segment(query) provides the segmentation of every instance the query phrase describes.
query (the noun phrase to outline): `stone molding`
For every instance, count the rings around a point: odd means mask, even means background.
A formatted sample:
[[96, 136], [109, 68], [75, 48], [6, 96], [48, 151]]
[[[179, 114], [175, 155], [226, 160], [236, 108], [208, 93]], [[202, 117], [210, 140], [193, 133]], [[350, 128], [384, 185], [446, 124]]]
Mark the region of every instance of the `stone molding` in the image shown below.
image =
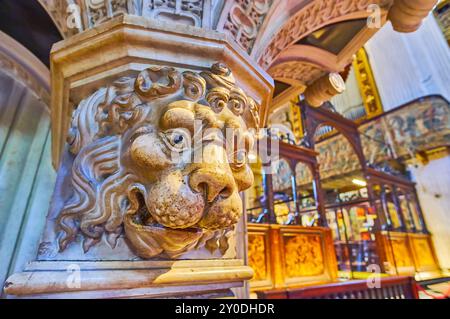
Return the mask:
[[6, 34], [0, 31], [0, 65], [3, 71], [21, 83], [33, 92], [36, 97], [44, 102], [48, 112], [50, 103], [50, 73], [47, 67], [30, 52], [24, 47]]

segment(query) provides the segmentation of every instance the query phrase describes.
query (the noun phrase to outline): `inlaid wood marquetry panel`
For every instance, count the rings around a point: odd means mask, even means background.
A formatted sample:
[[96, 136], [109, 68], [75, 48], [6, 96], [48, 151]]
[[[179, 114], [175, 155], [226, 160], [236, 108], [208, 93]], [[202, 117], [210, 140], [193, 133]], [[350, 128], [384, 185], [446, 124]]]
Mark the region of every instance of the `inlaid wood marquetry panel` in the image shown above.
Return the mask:
[[248, 247], [249, 265], [254, 269], [255, 275], [250, 283], [252, 291], [291, 287], [314, 283], [324, 283], [336, 281], [337, 276], [337, 269], [336, 258], [330, 230], [325, 228], [316, 227], [287, 226], [256, 224], [249, 224]]

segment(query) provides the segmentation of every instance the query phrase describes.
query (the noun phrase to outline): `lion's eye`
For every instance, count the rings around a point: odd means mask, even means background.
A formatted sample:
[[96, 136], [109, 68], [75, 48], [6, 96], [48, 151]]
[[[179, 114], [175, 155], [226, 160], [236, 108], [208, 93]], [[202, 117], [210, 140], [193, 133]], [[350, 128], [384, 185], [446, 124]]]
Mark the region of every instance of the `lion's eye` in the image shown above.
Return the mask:
[[183, 151], [189, 148], [190, 146], [190, 135], [189, 131], [182, 129], [176, 129], [167, 131], [163, 134], [163, 138], [167, 146], [172, 150], [179, 151]]

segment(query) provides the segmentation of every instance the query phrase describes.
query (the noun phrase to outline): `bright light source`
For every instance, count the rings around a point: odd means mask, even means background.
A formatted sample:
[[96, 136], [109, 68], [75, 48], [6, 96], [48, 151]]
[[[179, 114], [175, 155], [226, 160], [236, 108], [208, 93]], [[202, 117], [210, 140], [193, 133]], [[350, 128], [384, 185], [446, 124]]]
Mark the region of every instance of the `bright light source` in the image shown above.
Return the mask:
[[248, 155], [248, 159], [253, 162], [254, 161], [258, 158], [257, 157], [254, 153], [249, 153]]
[[368, 184], [364, 181], [359, 179], [354, 179], [353, 178], [352, 183], [359, 186], [366, 187], [367, 185]]

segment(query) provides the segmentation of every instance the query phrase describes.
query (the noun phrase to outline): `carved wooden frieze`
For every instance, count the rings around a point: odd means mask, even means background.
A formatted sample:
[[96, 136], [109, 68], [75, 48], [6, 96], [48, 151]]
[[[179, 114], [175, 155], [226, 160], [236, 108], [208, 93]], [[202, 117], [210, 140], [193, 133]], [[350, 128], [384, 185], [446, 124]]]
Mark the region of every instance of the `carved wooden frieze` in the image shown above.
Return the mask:
[[[70, 177], [72, 194], [64, 200], [64, 204], [57, 218], [56, 229], [58, 233], [59, 248], [62, 252], [70, 245], [81, 240], [85, 252], [102, 241], [114, 249], [120, 236], [124, 236], [130, 249], [141, 258], [150, 258], [162, 254], [170, 258], [175, 258], [186, 252], [204, 247], [211, 252], [219, 251], [223, 254], [228, 248], [228, 237], [242, 214], [242, 203], [239, 193], [252, 185], [254, 176], [246, 161], [247, 153], [253, 142], [252, 128], [257, 129], [259, 125], [258, 105], [236, 85], [229, 67], [218, 63], [209, 70], [202, 72], [181, 71], [171, 67], [153, 66], [143, 71], [135, 77], [125, 77], [115, 81], [110, 87], [100, 89], [82, 102], [74, 112], [68, 139], [68, 156], [73, 158]], [[226, 148], [223, 138], [229, 129], [239, 142]]]

